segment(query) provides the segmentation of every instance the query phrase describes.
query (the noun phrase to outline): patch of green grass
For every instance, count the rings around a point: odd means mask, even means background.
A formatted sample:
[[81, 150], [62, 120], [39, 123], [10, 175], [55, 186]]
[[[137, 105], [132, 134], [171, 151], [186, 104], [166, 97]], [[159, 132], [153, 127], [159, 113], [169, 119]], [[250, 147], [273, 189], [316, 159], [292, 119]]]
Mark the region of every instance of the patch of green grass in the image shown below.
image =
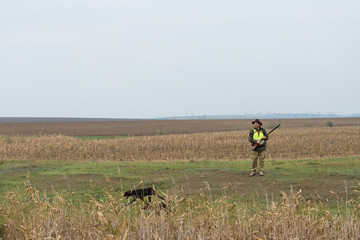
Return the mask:
[[350, 157], [348, 158], [337, 158], [321, 159], [293, 160], [289, 160], [279, 161], [275, 163], [270, 163], [267, 168], [280, 176], [277, 177], [280, 179], [286, 180], [289, 175], [293, 178], [305, 178], [309, 176], [316, 175], [334, 175], [338, 176], [342, 175], [351, 176], [359, 176], [360, 172], [360, 163], [359, 158], [355, 157]]
[[250, 202], [255, 199], [260, 202], [264, 202], [278, 199], [281, 195], [281, 191], [297, 190], [302, 189], [305, 199], [323, 199], [335, 203], [338, 199], [331, 191], [341, 196], [352, 197], [351, 187], [360, 181], [360, 157], [295, 160], [266, 161], [264, 177], [248, 177], [251, 161], [184, 161], [140, 162], [107, 162], [53, 161], [1, 161], [0, 170], [0, 195], [22, 187], [25, 181], [29, 180], [33, 186], [41, 191], [65, 191], [74, 192], [74, 198], [80, 200], [90, 193], [99, 197], [103, 196], [104, 189], [113, 189], [120, 194], [124, 191], [129, 189], [146, 187], [154, 185], [158, 189], [169, 194], [174, 194], [180, 191], [193, 196], [201, 193], [210, 195], [214, 198], [226, 195], [230, 195]]

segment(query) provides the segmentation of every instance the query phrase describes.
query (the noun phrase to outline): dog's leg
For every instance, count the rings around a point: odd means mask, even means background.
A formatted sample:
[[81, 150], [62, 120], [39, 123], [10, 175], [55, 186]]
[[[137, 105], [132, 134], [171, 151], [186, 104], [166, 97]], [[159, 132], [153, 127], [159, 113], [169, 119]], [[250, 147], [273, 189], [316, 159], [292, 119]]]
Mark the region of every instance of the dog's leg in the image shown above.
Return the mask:
[[143, 197], [140, 197], [140, 198], [145, 204], [149, 205], [149, 203], [145, 201]]
[[128, 206], [133, 203], [138, 199], [136, 198], [132, 198], [134, 199], [130, 202], [125, 205]]
[[168, 213], [169, 210], [167, 206], [163, 201], [160, 206], [160, 208], [162, 208]]
[[155, 196], [165, 201], [165, 199], [161, 196], [155, 193], [154, 192], [154, 196]]
[[145, 206], [141, 209], [145, 210], [149, 208], [150, 204], [146, 201], [145, 201], [143, 197], [140, 197], [140, 198], [145, 204]]
[[165, 198], [155, 193], [154, 195], [162, 200], [163, 200], [160, 205], [160, 208], [164, 209], [167, 213], [171, 212], [171, 211], [168, 207], [166, 203], [166, 202]]

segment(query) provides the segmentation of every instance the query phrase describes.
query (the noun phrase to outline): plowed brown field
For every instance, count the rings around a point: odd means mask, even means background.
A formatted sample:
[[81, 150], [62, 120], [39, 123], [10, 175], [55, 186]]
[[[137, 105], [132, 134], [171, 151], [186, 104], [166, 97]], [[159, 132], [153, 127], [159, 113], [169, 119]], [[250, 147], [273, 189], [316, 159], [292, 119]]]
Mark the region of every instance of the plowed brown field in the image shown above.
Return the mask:
[[[247, 119], [235, 120], [230, 120], [133, 120], [93, 122], [50, 122], [16, 123], [0, 123], [0, 135], [45, 135], [60, 134], [70, 136], [132, 136], [170, 134], [181, 134], [207, 132], [218, 132], [240, 130], [246, 130], [252, 127], [251, 120]], [[267, 129], [272, 127], [281, 122], [282, 128], [303, 127], [323, 127], [331, 124], [334, 126], [360, 126], [360, 118], [320, 118], [318, 119], [276, 119], [262, 120], [263, 126]]]

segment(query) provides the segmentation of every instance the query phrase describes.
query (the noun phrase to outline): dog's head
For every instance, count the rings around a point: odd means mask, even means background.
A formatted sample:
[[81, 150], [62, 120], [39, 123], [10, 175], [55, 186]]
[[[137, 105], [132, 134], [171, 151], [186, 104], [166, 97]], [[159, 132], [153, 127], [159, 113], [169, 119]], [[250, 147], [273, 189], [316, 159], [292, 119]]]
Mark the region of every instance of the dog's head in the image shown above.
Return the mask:
[[132, 192], [130, 189], [128, 192], [127, 190], [124, 194], [125, 199], [130, 198], [128, 197], [132, 196]]

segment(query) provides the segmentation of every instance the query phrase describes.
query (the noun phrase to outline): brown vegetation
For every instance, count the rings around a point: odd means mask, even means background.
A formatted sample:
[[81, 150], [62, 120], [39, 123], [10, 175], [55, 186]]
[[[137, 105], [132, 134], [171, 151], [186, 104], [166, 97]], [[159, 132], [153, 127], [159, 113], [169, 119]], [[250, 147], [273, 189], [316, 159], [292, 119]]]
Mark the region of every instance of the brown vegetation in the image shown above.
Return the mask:
[[[249, 130], [238, 131], [207, 133], [150, 136], [86, 140], [62, 135], [42, 136], [4, 136], [0, 137], [0, 159], [38, 160], [110, 160], [127, 161], [180, 160], [215, 160], [248, 159], [251, 151], [248, 136]], [[360, 126], [351, 127], [329, 127], [307, 128], [287, 128], [274, 131], [268, 142], [267, 159], [289, 159], [355, 156], [360, 155], [360, 141], [357, 136], [360, 131]]]
[[41, 193], [26, 182], [26, 193], [20, 192], [9, 193], [6, 197], [7, 203], [1, 211], [3, 222], [1, 233], [7, 239], [151, 239], [310, 239], [359, 239], [360, 235], [359, 200], [348, 201], [343, 210], [340, 205], [337, 210], [331, 212], [325, 209], [322, 204], [306, 201], [301, 196], [301, 191], [297, 192], [283, 193], [282, 200], [277, 202], [271, 201], [266, 204], [266, 209], [261, 209], [255, 203], [250, 209], [247, 205], [226, 196], [213, 201], [204, 195], [197, 198], [187, 197], [180, 192], [175, 196], [167, 199], [171, 212], [167, 212], [160, 208], [160, 204], [154, 204], [145, 210], [138, 204], [125, 208], [124, 199], [111, 189], [106, 192], [106, 198], [100, 202], [90, 196], [90, 203], [77, 205], [71, 200], [71, 194], [64, 194], [54, 193], [54, 197], [48, 198], [46, 192]]

